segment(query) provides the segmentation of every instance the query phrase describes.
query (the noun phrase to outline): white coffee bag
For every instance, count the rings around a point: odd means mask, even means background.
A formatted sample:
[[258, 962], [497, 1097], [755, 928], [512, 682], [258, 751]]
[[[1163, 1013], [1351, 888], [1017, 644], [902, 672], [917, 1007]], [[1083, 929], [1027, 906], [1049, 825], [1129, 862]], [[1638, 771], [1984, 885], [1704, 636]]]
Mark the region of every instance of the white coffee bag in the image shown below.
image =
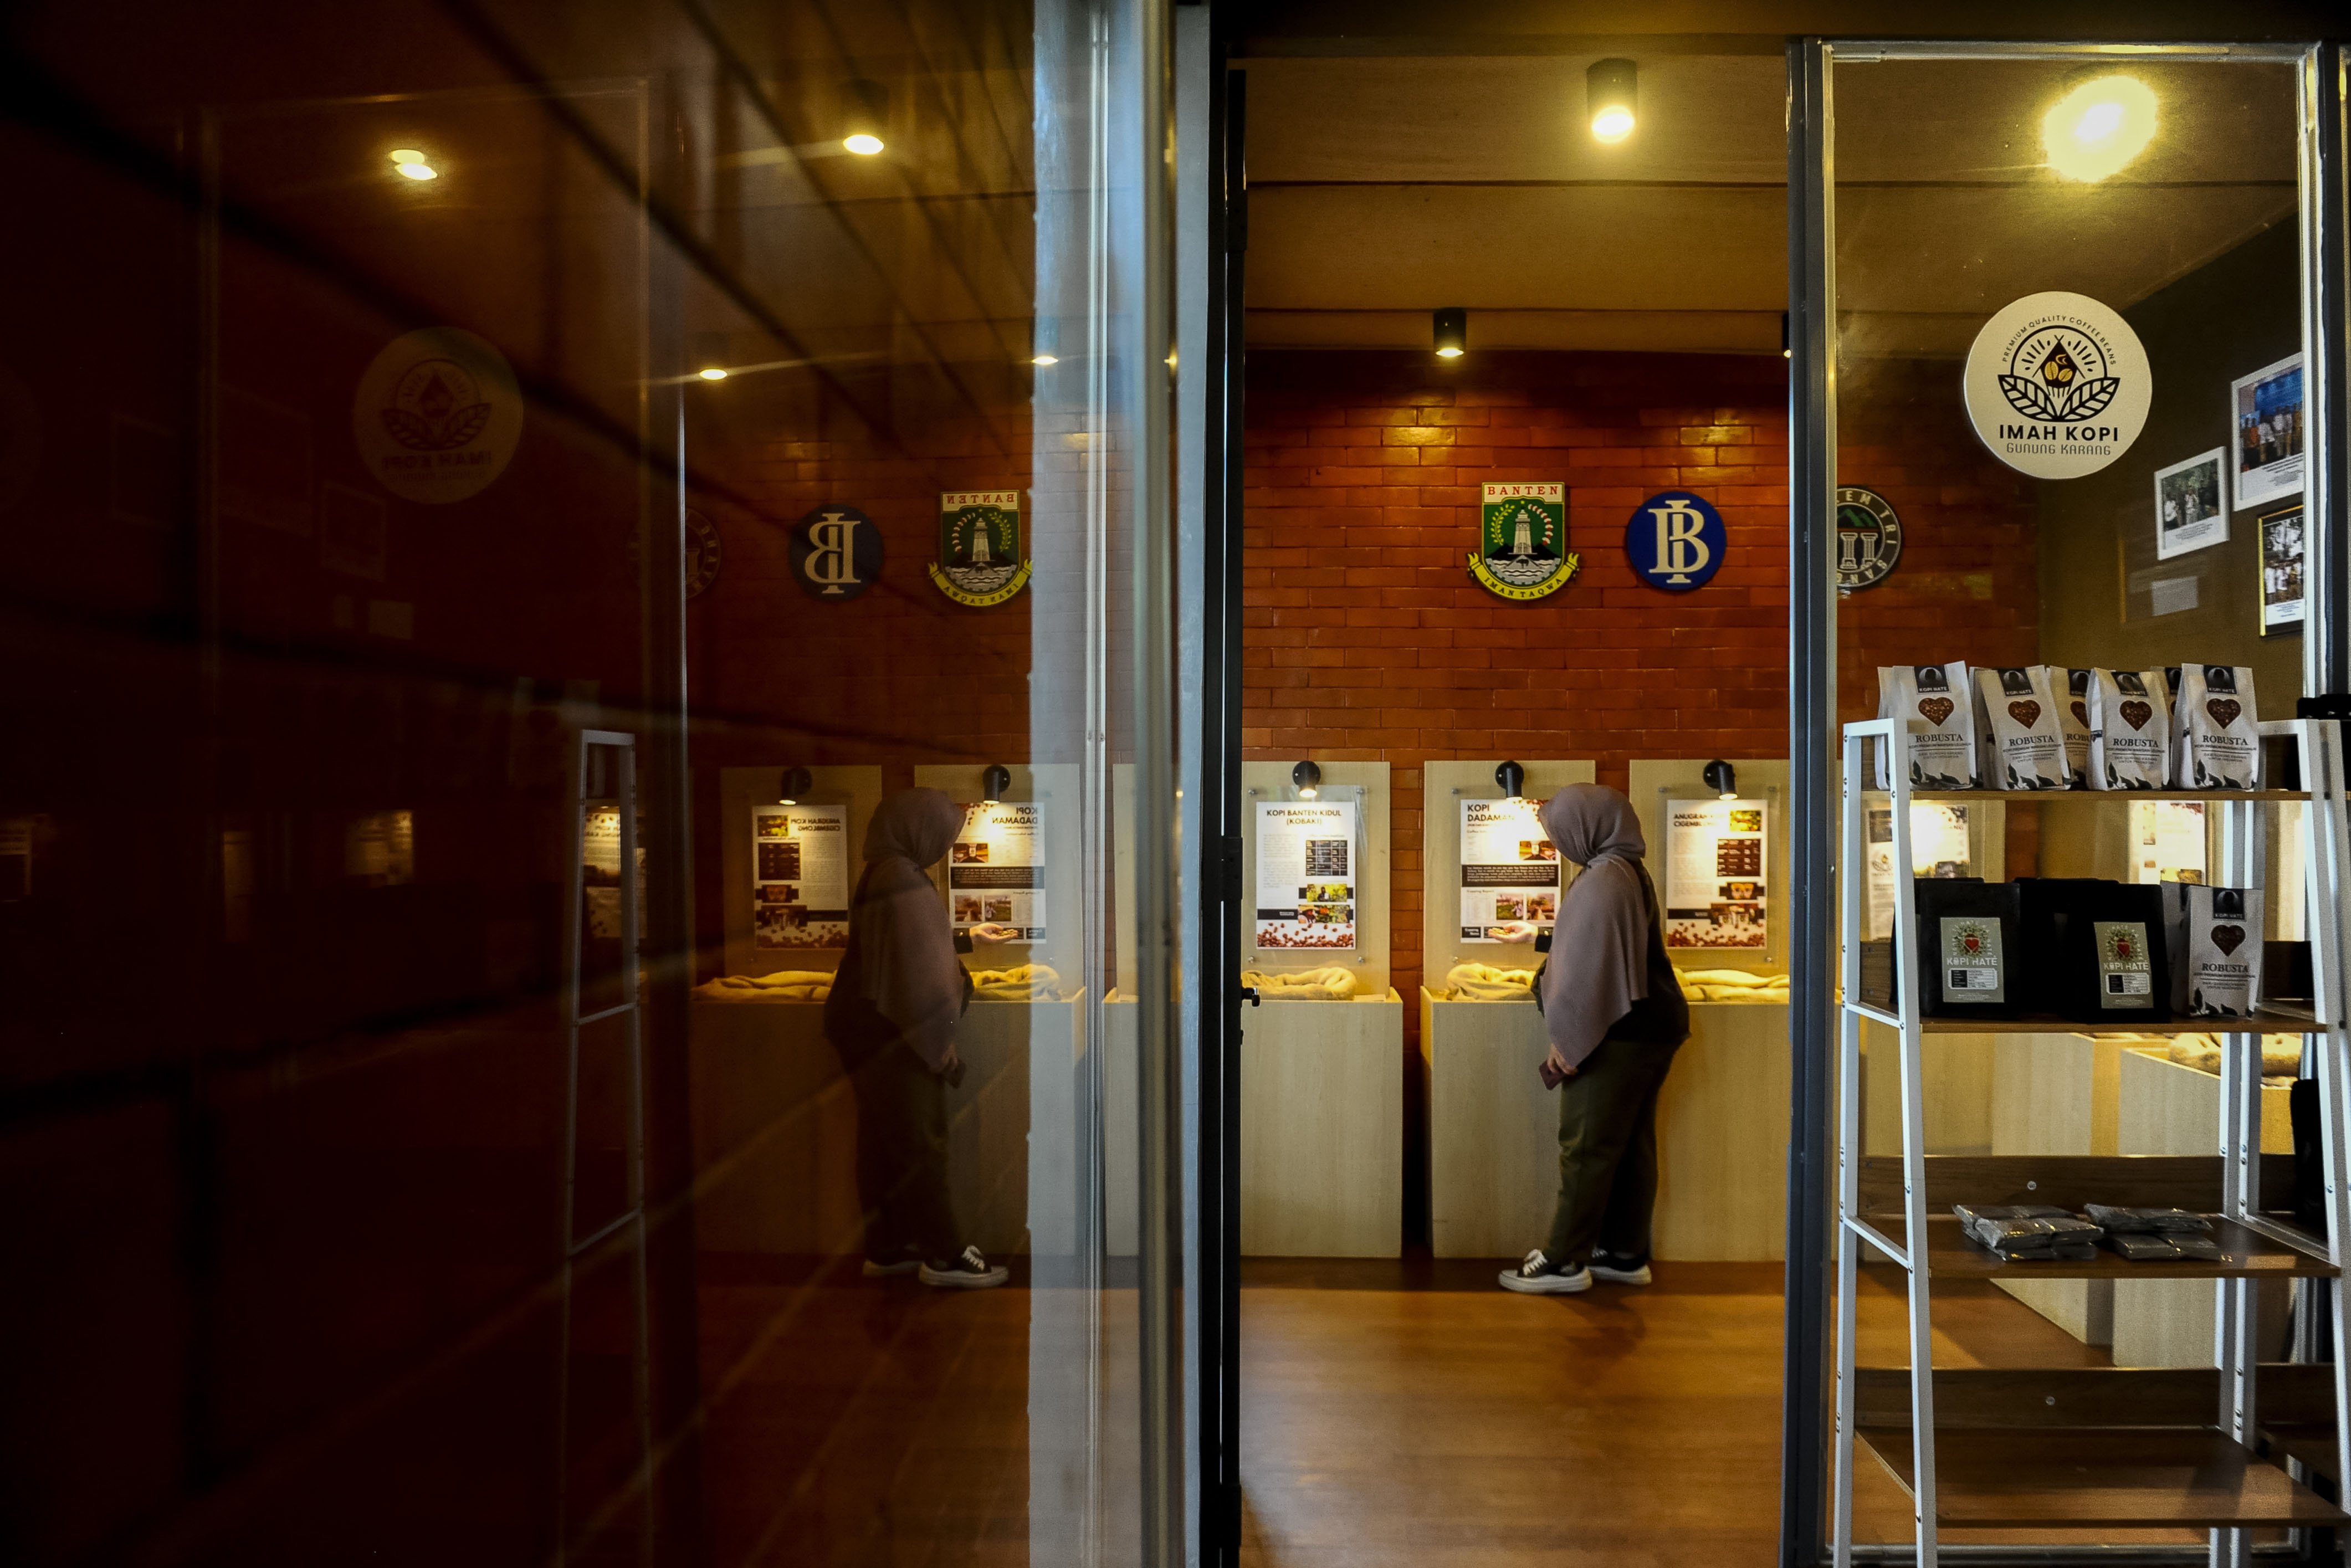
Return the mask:
[[2104, 791], [2169, 789], [2170, 724], [2168, 686], [2160, 669], [2115, 670], [2091, 670], [2089, 785]]
[[2067, 773], [2064, 740], [2045, 666], [1978, 668], [1972, 671], [1980, 758], [1978, 776], [1981, 787], [2011, 790], [2052, 790], [2066, 788]]
[[2090, 715], [2092, 669], [2080, 667], [2043, 666], [2051, 690], [2056, 695], [2060, 729], [2064, 739], [2068, 789], [2085, 789], [2092, 726]]
[[[1956, 663], [1939, 665], [1882, 667], [1879, 671], [1880, 691], [1879, 716], [1925, 723], [1926, 731], [1909, 735], [1906, 755], [1912, 786], [1922, 789], [1958, 789], [1977, 788], [1974, 706], [1970, 695], [1967, 664]], [[1880, 747], [1877, 761], [1877, 788], [1891, 788], [1886, 747]]]
[[2178, 910], [2182, 929], [2177, 951], [2184, 952], [2187, 963], [2174, 972], [2175, 1011], [2196, 1017], [2247, 1017], [2255, 1011], [2261, 993], [2264, 931], [2262, 890], [2208, 886], [2200, 883], [2166, 884], [2166, 914]]
[[2196, 789], [2259, 789], [2261, 759], [2252, 671], [2247, 666], [2183, 665], [2171, 725], [2175, 744], [2173, 776], [2176, 788]]

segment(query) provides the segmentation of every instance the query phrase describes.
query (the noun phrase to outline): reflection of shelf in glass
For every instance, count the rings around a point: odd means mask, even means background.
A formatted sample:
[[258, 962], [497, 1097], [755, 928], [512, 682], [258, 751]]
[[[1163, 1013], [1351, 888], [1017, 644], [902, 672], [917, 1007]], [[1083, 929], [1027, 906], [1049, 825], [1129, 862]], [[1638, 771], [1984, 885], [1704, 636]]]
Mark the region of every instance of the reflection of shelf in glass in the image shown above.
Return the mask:
[[[2241, 1278], [2335, 1277], [2340, 1271], [2325, 1260], [2323, 1244], [2314, 1239], [2305, 1246], [2293, 1246], [2229, 1219], [2213, 1218], [2211, 1236], [2229, 1259], [2220, 1263], [2183, 1260], [2158, 1262], [2134, 1262], [2102, 1248], [2093, 1259], [2006, 1261], [1964, 1236], [1958, 1218], [1948, 1215], [1929, 1215], [1927, 1258], [1931, 1275], [1938, 1279], [2059, 1280], [2213, 1280]], [[1907, 1246], [1907, 1224], [1900, 1215], [1871, 1215], [1867, 1223], [1899, 1248]]]
[[[1909, 798], [1917, 802], [1954, 802], [1988, 801], [2039, 803], [2052, 801], [2241, 801], [2279, 802], [2308, 801], [2311, 798], [2308, 791], [2270, 789], [2199, 792], [2189, 790], [2139, 791], [2108, 790], [1915, 790]], [[1890, 792], [1873, 789], [1865, 792], [1873, 799], [1890, 799]]]
[[[2268, 1011], [2243, 1018], [2185, 1017], [2165, 1022], [2124, 1019], [2092, 1021], [2045, 1016], [1992, 1019], [1949, 1017], [1921, 1018], [1918, 1025], [1923, 1034], [1981, 1035], [2002, 1034], [2072, 1034], [2094, 1036], [2136, 1035], [2167, 1037], [2191, 1034], [2218, 1035], [2312, 1032], [2320, 1028], [2311, 1016]], [[1897, 1017], [1876, 1007], [1849, 1003], [1852, 1011], [1888, 1028], [1899, 1028]]]

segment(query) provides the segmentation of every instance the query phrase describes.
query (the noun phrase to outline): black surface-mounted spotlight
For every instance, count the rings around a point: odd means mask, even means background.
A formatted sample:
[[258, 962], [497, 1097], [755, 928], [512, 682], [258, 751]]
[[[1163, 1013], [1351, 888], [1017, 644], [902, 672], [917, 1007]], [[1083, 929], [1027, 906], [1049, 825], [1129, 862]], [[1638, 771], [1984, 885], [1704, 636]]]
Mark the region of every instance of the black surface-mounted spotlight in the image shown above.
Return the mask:
[[1322, 771], [1317, 764], [1310, 760], [1301, 760], [1293, 767], [1291, 777], [1293, 784], [1298, 789], [1301, 799], [1311, 800], [1318, 798]]
[[864, 78], [847, 83], [841, 143], [846, 152], [863, 156], [877, 155], [884, 150], [888, 102], [887, 90], [880, 84]]
[[1497, 785], [1503, 790], [1506, 799], [1516, 800], [1522, 797], [1526, 771], [1521, 765], [1513, 760], [1506, 760], [1499, 765], [1494, 775]]
[[1781, 319], [1782, 332], [1782, 350], [1783, 359], [1792, 358], [1792, 322], [1790, 313], [1782, 311]]
[[1637, 103], [1637, 71], [1635, 62], [1621, 57], [1597, 61], [1587, 69], [1587, 99], [1592, 134], [1604, 144], [1620, 142], [1631, 134], [1635, 125]]
[[1000, 764], [991, 764], [984, 769], [982, 779], [983, 803], [991, 806], [999, 803], [1011, 786], [1011, 774], [1008, 768]]
[[1448, 360], [1460, 358], [1467, 350], [1467, 309], [1458, 307], [1438, 308], [1433, 314], [1433, 348], [1437, 357]]
[[778, 786], [778, 804], [792, 805], [813, 790], [814, 783], [810, 770], [804, 767], [794, 767], [782, 770]]
[[1732, 800], [1737, 798], [1737, 786], [1735, 770], [1731, 763], [1721, 759], [1714, 759], [1707, 763], [1703, 771], [1703, 781], [1708, 788], [1716, 791], [1720, 800]]

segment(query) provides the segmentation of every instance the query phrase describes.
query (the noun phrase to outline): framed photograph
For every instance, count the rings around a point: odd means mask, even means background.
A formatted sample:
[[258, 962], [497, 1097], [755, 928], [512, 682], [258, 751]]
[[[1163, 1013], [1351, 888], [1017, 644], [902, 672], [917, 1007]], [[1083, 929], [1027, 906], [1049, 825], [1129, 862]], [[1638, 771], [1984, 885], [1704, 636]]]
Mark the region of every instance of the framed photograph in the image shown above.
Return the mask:
[[2158, 559], [2168, 559], [2224, 542], [2229, 538], [2229, 517], [2222, 493], [2226, 449], [2215, 449], [2158, 471], [2155, 476]]
[[2241, 509], [2303, 493], [2304, 409], [2302, 359], [2298, 354], [2265, 367], [2232, 382], [2231, 402], [2234, 509]]
[[2304, 618], [2304, 525], [2303, 506], [2298, 504], [2264, 514], [2258, 519], [2261, 600], [2259, 629], [2262, 637], [2300, 632]]

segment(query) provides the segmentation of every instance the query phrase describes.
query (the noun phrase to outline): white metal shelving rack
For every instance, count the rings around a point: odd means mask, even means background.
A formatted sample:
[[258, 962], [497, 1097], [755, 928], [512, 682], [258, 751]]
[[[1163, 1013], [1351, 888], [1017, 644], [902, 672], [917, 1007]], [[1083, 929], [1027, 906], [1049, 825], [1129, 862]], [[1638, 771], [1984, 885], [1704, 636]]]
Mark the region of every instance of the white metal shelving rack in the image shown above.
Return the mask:
[[[1899, 761], [1889, 791], [1870, 789], [1870, 743], [1896, 744], [1894, 719], [1844, 727], [1835, 1307], [1836, 1364], [1833, 1543], [1836, 1568], [1853, 1563], [1855, 1458], [1865, 1446], [1911, 1494], [1919, 1568], [1936, 1563], [1938, 1529], [2099, 1530], [2169, 1525], [2209, 1529], [2214, 1568], [2248, 1563], [2252, 1527], [2341, 1527], [2346, 1518], [2284, 1468], [2339, 1479], [2351, 1470], [2351, 1335], [2343, 1288], [2322, 1290], [2336, 1354], [2332, 1365], [2258, 1365], [2252, 1329], [2257, 1280], [2339, 1280], [2351, 1239], [2351, 1148], [2347, 1148], [2343, 891], [2351, 865], [2341, 727], [2331, 720], [2261, 724], [2262, 738], [2294, 747], [2306, 790], [2239, 792], [1914, 792]], [[2283, 802], [2308, 801], [2302, 816], [2314, 1017], [2256, 1016], [2225, 1037], [2217, 1157], [1926, 1155], [1922, 1047], [1932, 1033], [2212, 1031], [2215, 1019], [2110, 1026], [2056, 1020], [1921, 1019], [1909, 810], [1915, 800], [2032, 801], [2061, 810], [2084, 800], [2201, 800], [2220, 806], [2222, 883], [2252, 886], [2264, 874], [2267, 818]], [[1931, 1284], [1937, 1274], [1978, 1279], [2209, 1278], [2217, 1292], [2214, 1369], [1932, 1369]], [[1960, 1239], [1951, 1204], [2046, 1202], [2077, 1209], [2089, 1202], [2175, 1204], [2213, 1213], [2226, 1262], [2134, 1265], [2104, 1251], [2095, 1261], [2007, 1264]], [[2317, 1077], [2323, 1109], [2327, 1236], [2314, 1237], [2277, 1212], [2282, 1182], [2263, 1182], [2260, 1156], [2260, 1032], [2302, 1032], [2305, 1075]], [[1892, 808], [1894, 1011], [1860, 1001], [1865, 815], [1873, 798]], [[1908, 1367], [1857, 1367], [1857, 1275], [1865, 1244], [1889, 1258], [1907, 1277]], [[1869, 1160], [1861, 1150], [1860, 1041], [1868, 1020], [1898, 1035], [1900, 1156]]]

